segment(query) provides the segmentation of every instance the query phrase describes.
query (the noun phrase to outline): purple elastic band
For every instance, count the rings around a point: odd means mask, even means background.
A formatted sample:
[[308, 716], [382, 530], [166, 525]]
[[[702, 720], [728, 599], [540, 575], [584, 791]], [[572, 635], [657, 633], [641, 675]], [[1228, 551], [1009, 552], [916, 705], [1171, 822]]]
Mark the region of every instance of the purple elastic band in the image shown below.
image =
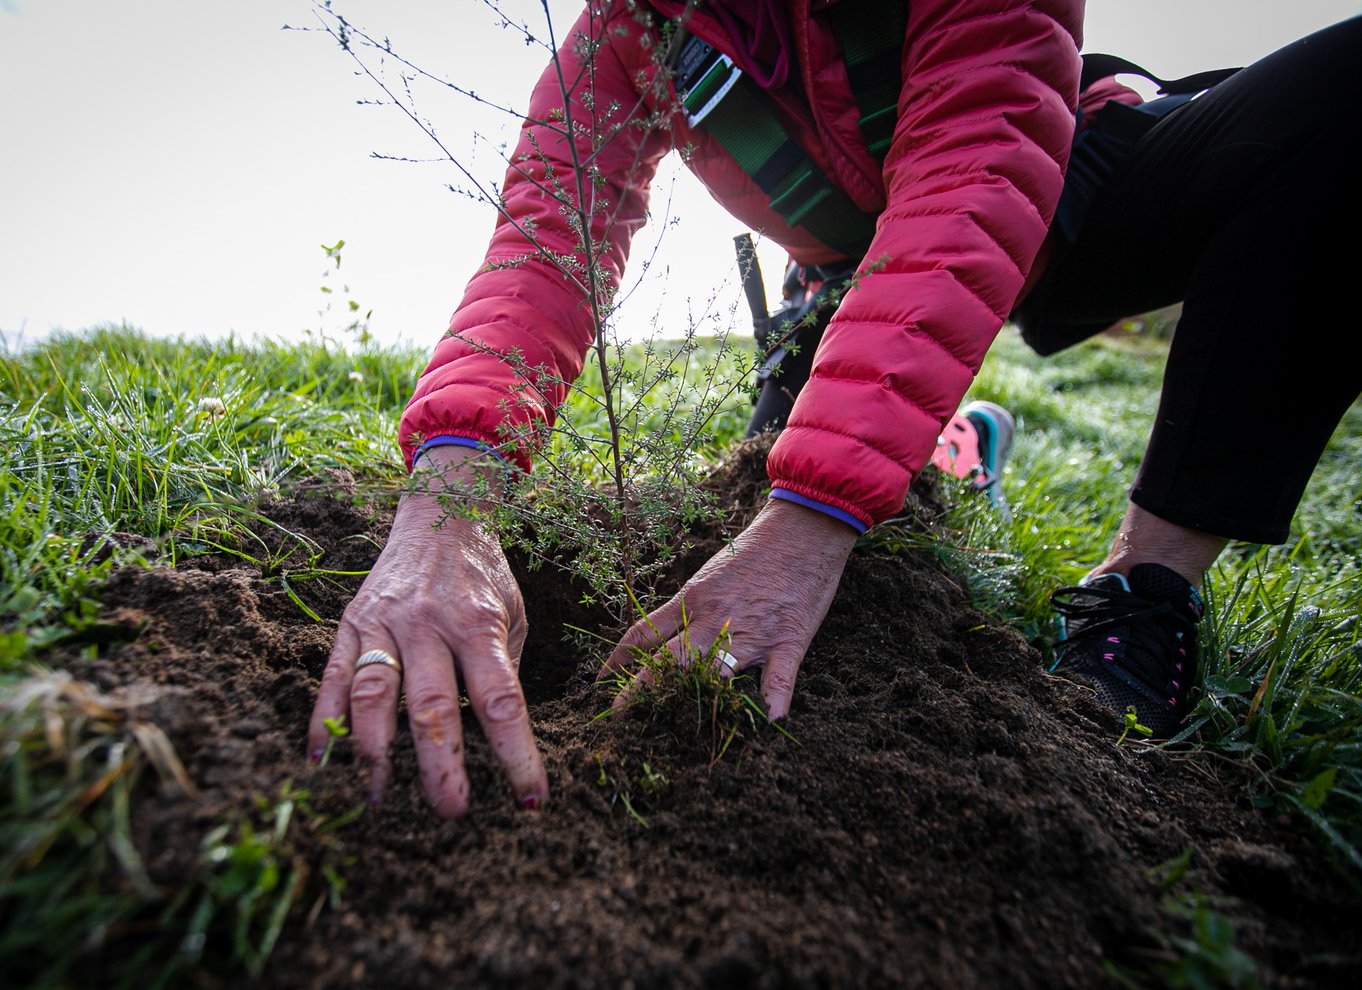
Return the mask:
[[868, 527], [858, 519], [842, 509], [808, 498], [782, 488], [776, 487], [769, 492], [771, 497], [789, 501], [820, 512], [837, 519], [853, 527], [859, 533], [864, 534]]
[[420, 457], [431, 448], [446, 446], [457, 446], [471, 448], [490, 454], [494, 457], [505, 467], [510, 468], [511, 464], [497, 451], [489, 445], [476, 439], [461, 436], [445, 435], [429, 438], [421, 444], [413, 456], [412, 465], [414, 469]]

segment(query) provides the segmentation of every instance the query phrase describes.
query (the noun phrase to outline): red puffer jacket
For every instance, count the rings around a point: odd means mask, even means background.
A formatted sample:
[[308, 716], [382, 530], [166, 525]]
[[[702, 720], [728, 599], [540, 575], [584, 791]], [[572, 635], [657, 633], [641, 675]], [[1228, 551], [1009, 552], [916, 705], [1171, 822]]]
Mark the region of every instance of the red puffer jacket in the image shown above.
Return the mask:
[[[880, 214], [867, 257], [878, 265], [844, 300], [824, 336], [810, 377], [768, 462], [772, 484], [870, 525], [899, 512], [912, 477], [929, 459], [942, 424], [954, 411], [1025, 283], [1058, 200], [1073, 132], [1082, 0], [909, 0], [898, 123], [882, 170], [867, 151], [857, 123], [858, 111], [832, 30], [805, 0], [789, 0], [798, 74], [812, 107], [785, 93], [773, 94], [788, 131], [860, 208]], [[449, 435], [500, 447], [528, 468], [527, 444], [506, 446], [507, 438], [553, 416], [594, 338], [584, 271], [593, 265], [611, 289], [618, 284], [632, 236], [644, 221], [649, 185], [661, 157], [675, 146], [718, 200], [741, 221], [784, 246], [798, 263], [839, 261], [837, 253], [772, 212], [766, 196], [702, 128], [689, 128], [654, 60], [655, 28], [622, 0], [583, 14], [561, 48], [561, 73], [573, 92], [566, 111], [552, 64], [537, 84], [503, 193], [507, 215], [496, 224], [485, 268], [473, 277], [403, 416], [400, 434], [409, 463], [421, 443]], [[594, 257], [587, 257], [560, 200], [565, 192], [575, 204], [588, 199]], [[692, 32], [723, 51], [730, 41], [701, 5], [687, 24]], [[685, 6], [677, 0], [654, 0], [659, 11], [673, 17]]]

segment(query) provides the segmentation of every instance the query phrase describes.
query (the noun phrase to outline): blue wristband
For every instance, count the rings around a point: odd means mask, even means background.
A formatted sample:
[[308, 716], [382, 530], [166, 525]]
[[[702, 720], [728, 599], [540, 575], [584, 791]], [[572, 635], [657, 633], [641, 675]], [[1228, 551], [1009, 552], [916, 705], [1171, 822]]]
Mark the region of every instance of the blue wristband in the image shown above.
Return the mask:
[[865, 524], [849, 513], [841, 509], [795, 493], [783, 488], [775, 487], [770, 491], [770, 497], [792, 502], [830, 516], [851, 526], [860, 534], [864, 534], [868, 528]]
[[443, 435], [429, 438], [420, 445], [413, 456], [412, 464], [413, 470], [422, 455], [432, 448], [446, 446], [456, 446], [476, 449], [494, 457], [508, 470], [513, 467], [495, 448], [481, 441], [472, 438], [450, 435]]

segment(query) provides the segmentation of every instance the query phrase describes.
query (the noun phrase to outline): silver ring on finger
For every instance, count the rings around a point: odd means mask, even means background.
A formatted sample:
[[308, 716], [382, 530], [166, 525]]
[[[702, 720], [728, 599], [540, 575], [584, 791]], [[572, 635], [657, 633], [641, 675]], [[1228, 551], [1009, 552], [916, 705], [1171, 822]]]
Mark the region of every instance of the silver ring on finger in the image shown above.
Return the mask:
[[741, 661], [726, 651], [720, 650], [717, 653], [717, 660], [731, 673], [737, 673], [741, 665]]
[[378, 664], [388, 667], [397, 673], [400, 678], [403, 672], [403, 667], [401, 661], [390, 653], [384, 650], [374, 649], [365, 652], [355, 661], [355, 672], [369, 665]]

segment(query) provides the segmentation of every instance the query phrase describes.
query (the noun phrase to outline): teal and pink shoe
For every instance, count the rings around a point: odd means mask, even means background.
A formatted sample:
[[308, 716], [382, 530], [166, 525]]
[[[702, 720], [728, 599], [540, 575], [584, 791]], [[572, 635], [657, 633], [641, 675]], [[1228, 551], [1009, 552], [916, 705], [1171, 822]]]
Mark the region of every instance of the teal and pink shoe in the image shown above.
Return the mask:
[[987, 494], [993, 504], [1005, 512], [1007, 507], [1001, 488], [1002, 469], [1011, 449], [1015, 428], [1014, 418], [1006, 409], [992, 402], [974, 401], [963, 406], [944, 427], [930, 462], [947, 475], [969, 480], [976, 489]]

